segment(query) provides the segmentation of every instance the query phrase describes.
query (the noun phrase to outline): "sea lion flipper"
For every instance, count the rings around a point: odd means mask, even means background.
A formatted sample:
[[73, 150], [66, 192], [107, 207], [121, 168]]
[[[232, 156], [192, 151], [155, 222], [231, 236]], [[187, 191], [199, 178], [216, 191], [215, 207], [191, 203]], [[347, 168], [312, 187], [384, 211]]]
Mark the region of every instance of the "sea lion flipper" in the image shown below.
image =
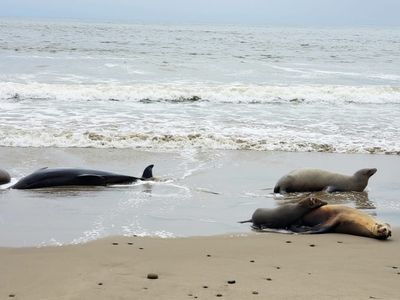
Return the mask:
[[77, 176], [79, 179], [80, 185], [106, 185], [106, 179], [102, 176], [90, 174], [84, 174]]
[[338, 188], [334, 186], [327, 186], [324, 190], [325, 192], [330, 193], [336, 192], [340, 190], [336, 189]]
[[323, 225], [324, 226], [318, 225], [312, 227], [308, 226], [302, 226], [292, 225], [290, 228], [290, 230], [297, 233], [308, 234], [317, 234], [329, 232], [332, 228], [332, 226], [327, 225], [329, 226]]

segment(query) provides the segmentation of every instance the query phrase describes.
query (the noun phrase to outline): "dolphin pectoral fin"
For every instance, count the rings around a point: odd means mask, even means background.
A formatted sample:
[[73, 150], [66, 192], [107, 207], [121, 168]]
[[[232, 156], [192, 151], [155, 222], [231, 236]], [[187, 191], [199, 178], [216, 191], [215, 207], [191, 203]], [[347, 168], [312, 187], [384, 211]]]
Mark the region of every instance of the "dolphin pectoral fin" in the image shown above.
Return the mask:
[[48, 167], [45, 167], [37, 169], [34, 173], [47, 169], [48, 169]]
[[147, 166], [144, 170], [141, 178], [140, 179], [144, 180], [148, 179], [153, 178], [153, 175], [152, 170], [154, 166], [152, 163], [151, 165]]
[[78, 181], [78, 185], [106, 185], [106, 179], [102, 176], [95, 175], [89, 174], [83, 174], [78, 176], [77, 177]]

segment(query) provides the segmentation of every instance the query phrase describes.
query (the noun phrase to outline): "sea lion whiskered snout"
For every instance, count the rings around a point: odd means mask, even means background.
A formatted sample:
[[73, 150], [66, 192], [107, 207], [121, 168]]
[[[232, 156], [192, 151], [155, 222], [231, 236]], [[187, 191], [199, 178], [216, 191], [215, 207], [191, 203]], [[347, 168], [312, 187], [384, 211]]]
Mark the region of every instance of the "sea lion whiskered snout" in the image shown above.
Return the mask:
[[303, 199], [298, 202], [299, 205], [306, 208], [314, 209], [328, 204], [327, 202], [315, 197], [309, 197], [304, 199]]
[[391, 226], [387, 223], [376, 223], [373, 229], [373, 231], [378, 239], [386, 239], [390, 237], [391, 235]]

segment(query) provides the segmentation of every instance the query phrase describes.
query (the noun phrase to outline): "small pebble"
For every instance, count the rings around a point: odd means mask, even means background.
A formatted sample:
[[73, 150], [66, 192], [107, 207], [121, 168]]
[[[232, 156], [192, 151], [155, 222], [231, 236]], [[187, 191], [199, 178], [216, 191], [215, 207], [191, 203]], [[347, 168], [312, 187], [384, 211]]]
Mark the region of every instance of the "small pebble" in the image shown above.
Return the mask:
[[281, 269], [278, 265], [276, 268], [277, 269], [279, 269], [277, 270]]
[[126, 243], [129, 245], [133, 245], [133, 243], [131, 242]]
[[112, 245], [118, 245], [118, 243], [117, 242], [113, 242]]
[[190, 293], [190, 294], [187, 295], [191, 297], [194, 295]]
[[286, 241], [286, 243], [293, 243], [290, 241]]
[[145, 249], [141, 247], [139, 249], [141, 250]]
[[337, 241], [337, 243], [344, 243], [341, 241]]
[[15, 297], [15, 294], [9, 294], [10, 299], [11, 298]]
[[234, 280], [228, 280], [227, 283], [230, 284], [234, 284], [237, 282]]
[[217, 294], [216, 297], [222, 297], [224, 295], [220, 294]]
[[149, 273], [147, 276], [148, 279], [158, 279], [158, 275], [154, 273]]
[[308, 246], [312, 247], [315, 247], [315, 244], [311, 244]]
[[260, 294], [256, 291], [253, 291], [252, 293], [253, 295], [257, 295]]
[[398, 269], [398, 267], [396, 266], [392, 266], [393, 269]]
[[204, 285], [203, 288], [206, 289], [209, 287], [206, 285]]
[[250, 260], [251, 264], [252, 263], [256, 262], [254, 260]]
[[103, 283], [99, 282], [101, 283], [98, 283], [99, 286], [103, 285]]
[[207, 254], [207, 257], [211, 257], [211, 255], [209, 254]]
[[272, 278], [266, 278], [267, 281], [272, 281]]

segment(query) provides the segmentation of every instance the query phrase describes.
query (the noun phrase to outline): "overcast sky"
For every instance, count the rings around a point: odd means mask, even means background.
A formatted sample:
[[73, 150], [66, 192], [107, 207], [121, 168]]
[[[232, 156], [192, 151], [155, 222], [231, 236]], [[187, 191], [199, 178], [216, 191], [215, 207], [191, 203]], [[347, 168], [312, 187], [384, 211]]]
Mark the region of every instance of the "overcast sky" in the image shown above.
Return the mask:
[[400, 26], [400, 0], [143, 0], [139, 1], [131, 0], [0, 0], [0, 16], [10, 17], [68, 18], [79, 19], [113, 21], [145, 22], [158, 23], [208, 23], [241, 24], [292, 25], [365, 25]]

